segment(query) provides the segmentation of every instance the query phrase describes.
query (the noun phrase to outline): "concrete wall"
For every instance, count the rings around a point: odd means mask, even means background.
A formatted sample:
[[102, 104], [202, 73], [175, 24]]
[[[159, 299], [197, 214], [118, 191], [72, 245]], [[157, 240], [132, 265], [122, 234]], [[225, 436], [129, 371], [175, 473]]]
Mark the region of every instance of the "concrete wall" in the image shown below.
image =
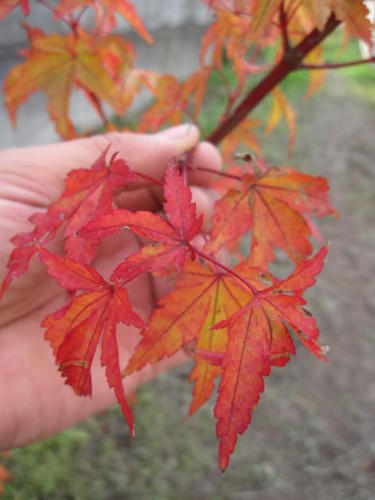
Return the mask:
[[[192, 72], [198, 63], [198, 54], [201, 35], [212, 18], [209, 9], [198, 0], [134, 0], [133, 2], [155, 40], [154, 46], [150, 46], [131, 31], [127, 23], [119, 19], [117, 31], [132, 39], [136, 46], [137, 58], [137, 66], [169, 73], [182, 77]], [[54, 142], [59, 140], [45, 110], [45, 98], [41, 92], [32, 96], [19, 110], [17, 130], [12, 129], [4, 105], [2, 95], [0, 105], [0, 148]], [[24, 19], [19, 9], [0, 23], [0, 80], [2, 84], [8, 71], [20, 60], [18, 52], [26, 43], [25, 31], [19, 23]], [[71, 101], [72, 116], [75, 123], [84, 128], [98, 124], [97, 116], [79, 92], [73, 94]], [[27, 20], [29, 24], [38, 26], [47, 32], [58, 31], [51, 15], [39, 4], [31, 0], [32, 13]], [[92, 15], [86, 15], [84, 21], [89, 27], [93, 20]], [[64, 28], [59, 22], [58, 27], [59, 32], [63, 32]]]

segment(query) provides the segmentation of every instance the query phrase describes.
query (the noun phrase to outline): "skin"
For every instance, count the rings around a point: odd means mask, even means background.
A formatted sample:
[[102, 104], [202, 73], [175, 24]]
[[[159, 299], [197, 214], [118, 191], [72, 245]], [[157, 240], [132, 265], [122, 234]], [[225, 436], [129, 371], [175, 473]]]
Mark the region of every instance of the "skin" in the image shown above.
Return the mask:
[[[65, 385], [56, 367], [51, 348], [44, 339], [40, 323], [45, 316], [63, 306], [68, 300], [67, 292], [59, 287], [46, 273], [38, 259], [34, 258], [27, 274], [13, 282], [0, 304], [0, 450], [23, 446], [50, 436], [114, 404], [115, 400], [113, 390], [109, 389], [97, 355], [92, 367], [93, 398], [77, 397], [71, 388]], [[111, 143], [109, 155], [118, 150], [120, 157], [125, 158], [132, 169], [161, 179], [169, 160], [192, 150], [191, 165], [220, 170], [221, 160], [216, 148], [206, 142], [199, 143], [199, 132], [194, 126], [183, 125], [152, 135], [124, 133], [112, 133], [58, 144], [0, 151], [0, 283], [5, 276], [7, 259], [13, 247], [9, 240], [14, 234], [29, 231], [32, 227], [26, 219], [37, 211], [42, 211], [63, 192], [65, 175], [73, 168], [90, 167], [107, 145]], [[96, 269], [107, 278], [117, 263], [128, 254], [137, 251], [140, 242], [128, 232], [105, 239], [94, 264]], [[145, 275], [138, 278], [128, 288], [133, 307], [145, 321], [154, 307], [157, 299], [168, 290], [166, 284]], [[151, 210], [159, 210], [162, 199], [161, 189], [152, 185], [136, 191], [119, 193], [115, 202], [120, 208]], [[178, 354], [156, 365], [148, 367], [124, 380], [125, 391], [128, 395], [139, 386], [163, 371], [187, 360], [185, 354]], [[208, 188], [215, 176], [193, 171], [189, 180], [198, 211], [208, 215], [213, 202]], [[125, 365], [139, 339], [139, 332], [134, 328], [121, 325], [117, 333], [121, 367]], [[55, 251], [61, 250], [62, 240], [56, 242]]]

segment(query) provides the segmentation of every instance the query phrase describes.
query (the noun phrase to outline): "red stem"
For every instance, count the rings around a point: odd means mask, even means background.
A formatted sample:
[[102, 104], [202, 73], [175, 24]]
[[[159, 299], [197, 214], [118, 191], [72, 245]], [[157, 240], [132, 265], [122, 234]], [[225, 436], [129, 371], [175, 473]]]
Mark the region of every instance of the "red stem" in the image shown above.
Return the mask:
[[285, 9], [284, 0], [282, 0], [280, 4], [279, 12], [280, 26], [283, 42], [284, 53], [288, 53], [291, 49], [291, 47], [288, 32], [288, 22], [287, 15]]
[[240, 281], [247, 287], [250, 289], [254, 296], [258, 294], [258, 290], [250, 283], [234, 271], [228, 267], [218, 261], [212, 257], [200, 251], [195, 247], [191, 245], [191, 249], [198, 255], [205, 260], [207, 260], [211, 262], [217, 266], [233, 276]]
[[226, 107], [223, 113], [223, 119], [225, 119], [230, 113], [235, 102], [238, 98], [240, 94], [242, 87], [242, 83], [239, 81], [237, 86], [236, 87], [233, 92], [228, 94], [228, 99]]
[[375, 56], [365, 59], [357, 60], [340, 63], [328, 63], [319, 65], [309, 64], [301, 64], [298, 69], [315, 70], [337, 69], [349, 67], [368, 63], [375, 62]]
[[94, 94], [92, 96], [94, 101], [96, 102], [96, 107], [98, 114], [100, 117], [102, 121], [104, 126], [107, 127], [109, 124], [109, 122], [105, 114], [104, 110], [100, 101], [98, 97]]
[[142, 178], [146, 180], [147, 180], [153, 184], [154, 184], [158, 185], [163, 186], [163, 182], [160, 180], [139, 172], [135, 171], [136, 175], [137, 175]]
[[102, 121], [104, 127], [106, 127], [109, 125], [109, 121], [106, 116], [101, 102], [100, 100], [95, 93], [85, 88], [85, 91], [89, 99], [93, 105]]
[[88, 7], [89, 6], [84, 6], [77, 16], [75, 20], [75, 22], [77, 25], [80, 24], [81, 19], [83, 15], [86, 11]]
[[206, 139], [206, 140], [216, 145], [237, 126], [271, 91], [274, 88], [289, 74], [298, 68], [306, 55], [322, 42], [326, 37], [334, 31], [341, 22], [332, 14], [328, 20], [325, 27], [322, 31], [315, 29], [309, 34], [295, 47], [286, 52], [281, 60], [259, 84], [251, 90], [243, 100], [234, 110], [231, 115], [220, 124]]
[[207, 172], [212, 174], [232, 179], [239, 181], [243, 180], [242, 179], [241, 177], [233, 174], [225, 173], [227, 172], [217, 171], [209, 168], [203, 167], [194, 167], [196, 168], [191, 168], [191, 170], [195, 170]]
[[[287, 13], [286, 11], [288, 22], [288, 23], [290, 22], [298, 10], [301, 6], [302, 2], [301, 1], [293, 5], [291, 2], [289, 5]], [[291, 10], [292, 8], [293, 6], [293, 11]]]

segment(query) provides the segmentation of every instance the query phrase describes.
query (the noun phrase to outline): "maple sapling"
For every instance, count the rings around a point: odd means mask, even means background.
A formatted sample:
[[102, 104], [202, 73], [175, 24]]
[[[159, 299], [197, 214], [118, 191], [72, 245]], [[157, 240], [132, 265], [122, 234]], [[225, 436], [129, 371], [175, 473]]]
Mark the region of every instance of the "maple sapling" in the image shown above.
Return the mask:
[[[46, 340], [51, 344], [61, 375], [78, 395], [92, 395], [91, 369], [97, 349], [109, 384], [114, 391], [133, 436], [134, 428], [132, 413], [123, 388], [123, 378], [193, 345], [194, 365], [188, 378], [194, 385], [189, 414], [196, 412], [212, 395], [218, 383], [218, 393], [214, 411], [219, 448], [219, 467], [226, 470], [238, 436], [246, 430], [272, 367], [284, 367], [295, 353], [293, 334], [320, 360], [326, 361], [326, 349], [318, 345], [319, 329], [302, 296], [322, 270], [328, 247], [324, 246], [313, 255], [312, 239], [320, 235], [311, 218], [336, 214], [328, 195], [327, 179], [302, 173], [287, 165], [280, 168], [266, 164], [255, 129], [262, 126], [268, 135], [284, 116], [289, 130], [289, 153], [294, 146], [297, 118], [280, 85], [293, 71], [310, 71], [309, 96], [323, 84], [323, 69], [344, 67], [361, 61], [325, 63], [321, 43], [341, 25], [347, 37], [357, 37], [371, 46], [371, 25], [365, 3], [342, 0], [251, 0], [247, 2], [203, 0], [216, 16], [202, 38], [199, 68], [181, 82], [173, 76], [136, 68], [134, 47], [121, 36], [112, 33], [119, 14], [150, 44], [153, 40], [132, 4], [126, 0], [60, 0], [56, 7], [44, 1], [39, 2], [53, 12], [56, 22], [62, 21], [71, 28], [69, 34], [44, 34], [40, 29], [24, 24], [30, 45], [23, 52], [24, 61], [12, 68], [4, 84], [5, 102], [13, 124], [19, 107], [33, 92], [44, 91], [49, 115], [62, 139], [72, 139], [79, 134], [69, 114], [69, 97], [74, 88], [81, 90], [100, 118], [105, 132], [116, 128], [103, 103], [111, 107], [113, 114], [124, 115], [142, 89], [149, 91], [155, 100], [140, 117], [137, 132], [154, 132], [167, 124], [174, 125], [188, 118], [199, 125], [213, 75], [220, 80], [226, 93], [222, 116], [206, 136], [209, 143], [220, 144], [227, 169], [219, 173], [205, 164], [191, 166], [190, 153], [168, 159], [162, 180], [134, 170], [125, 154], [109, 155], [109, 145], [91, 166], [81, 165], [66, 176], [64, 192], [43, 211], [29, 217], [33, 230], [15, 236], [0, 294], [0, 300], [14, 281], [28, 270], [30, 260], [37, 254], [48, 274], [70, 293], [68, 303], [42, 320]], [[133, 308], [128, 284], [145, 273], [174, 282], [174, 288], [159, 300], [149, 318], [141, 317]], [[104, 237], [126, 232], [140, 239], [139, 249], [115, 262], [108, 280], [95, 269], [95, 257]], [[203, 217], [193, 200], [189, 179], [192, 174], [212, 175], [217, 197], [211, 216], [208, 234], [203, 233]], [[150, 187], [164, 196], [161, 213], [117, 208], [115, 196]], [[121, 323], [139, 328], [141, 338], [125, 368], [121, 366], [115, 328]], [[275, 258], [275, 247], [285, 253], [295, 268], [285, 279], [275, 278], [268, 269]], [[248, 116], [268, 95], [272, 102], [267, 123]], [[26, 1], [0, 2], [0, 20], [19, 5], [27, 16], [30, 4]], [[95, 25], [91, 31], [83, 27], [82, 18], [89, 7], [95, 10]], [[61, 235], [65, 246], [59, 255], [52, 242]], [[223, 248], [233, 252], [231, 263], [222, 260]], [[273, 61], [269, 64], [266, 49], [274, 48]], [[231, 165], [234, 153], [243, 164]], [[235, 84], [226, 77], [228, 64]], [[259, 75], [256, 84], [248, 89], [254, 75]], [[203, 235], [204, 245], [198, 245], [197, 238]], [[240, 144], [246, 152], [235, 153]], [[251, 244], [243, 238], [251, 233]]]

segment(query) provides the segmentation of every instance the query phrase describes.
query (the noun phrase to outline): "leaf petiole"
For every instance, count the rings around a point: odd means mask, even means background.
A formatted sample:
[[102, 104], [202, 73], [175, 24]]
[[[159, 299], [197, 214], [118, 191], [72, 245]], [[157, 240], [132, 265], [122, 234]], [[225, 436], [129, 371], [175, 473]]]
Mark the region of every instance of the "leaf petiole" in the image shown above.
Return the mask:
[[202, 259], [207, 260], [211, 262], [228, 273], [229, 274], [230, 274], [243, 283], [246, 287], [250, 289], [254, 296], [258, 294], [258, 290], [249, 282], [243, 278], [237, 273], [228, 267], [218, 261], [212, 257], [199, 250], [196, 247], [192, 246], [191, 247], [195, 254], [201, 257]]

